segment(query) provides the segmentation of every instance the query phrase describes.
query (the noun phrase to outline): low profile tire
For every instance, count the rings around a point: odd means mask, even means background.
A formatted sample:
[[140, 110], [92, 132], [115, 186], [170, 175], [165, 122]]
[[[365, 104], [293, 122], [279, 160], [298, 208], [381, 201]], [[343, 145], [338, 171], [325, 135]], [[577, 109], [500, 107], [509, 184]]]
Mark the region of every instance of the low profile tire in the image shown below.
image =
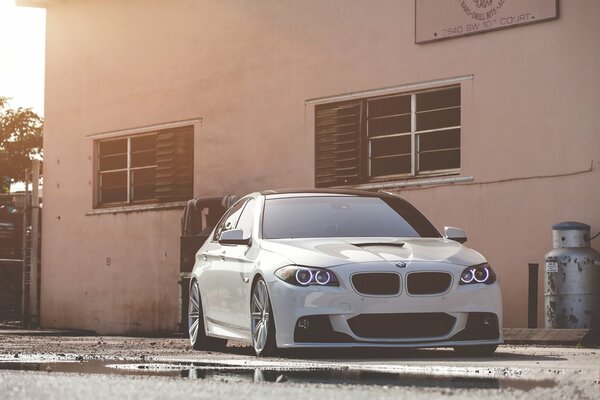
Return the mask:
[[265, 281], [260, 277], [253, 287], [251, 299], [251, 326], [252, 342], [255, 352], [258, 357], [266, 357], [274, 355], [277, 349], [275, 334], [275, 326], [270, 299]]
[[497, 349], [498, 345], [477, 345], [473, 346], [459, 346], [453, 348], [457, 355], [472, 357], [485, 357], [492, 356]]
[[191, 344], [195, 350], [222, 350], [226, 347], [227, 341], [226, 339], [208, 337], [205, 332], [205, 330], [200, 292], [199, 287], [197, 282], [194, 282], [191, 289], [188, 307], [188, 331]]

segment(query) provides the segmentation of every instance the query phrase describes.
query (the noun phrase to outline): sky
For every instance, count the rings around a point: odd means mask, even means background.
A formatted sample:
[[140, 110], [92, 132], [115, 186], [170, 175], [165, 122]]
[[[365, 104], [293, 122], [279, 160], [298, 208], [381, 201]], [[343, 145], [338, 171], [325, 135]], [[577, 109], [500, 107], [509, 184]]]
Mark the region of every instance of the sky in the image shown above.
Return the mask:
[[44, 115], [44, 62], [45, 30], [45, 10], [40, 8], [17, 7], [14, 0], [0, 0], [0, 96], [12, 98], [9, 104], [12, 108], [20, 107], [31, 108], [40, 115]]

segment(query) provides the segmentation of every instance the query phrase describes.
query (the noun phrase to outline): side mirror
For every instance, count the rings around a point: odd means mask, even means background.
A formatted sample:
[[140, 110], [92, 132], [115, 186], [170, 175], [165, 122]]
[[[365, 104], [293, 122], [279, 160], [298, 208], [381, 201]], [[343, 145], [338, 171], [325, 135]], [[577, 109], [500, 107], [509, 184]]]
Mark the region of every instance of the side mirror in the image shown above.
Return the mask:
[[444, 237], [447, 239], [453, 240], [458, 242], [462, 244], [466, 242], [467, 238], [464, 230], [460, 228], [450, 227], [445, 226], [447, 227], [444, 227]]
[[248, 246], [251, 241], [250, 237], [246, 238], [243, 237], [243, 230], [239, 229], [235, 229], [231, 230], [227, 230], [222, 232], [220, 236], [219, 243], [223, 245], [244, 245]]

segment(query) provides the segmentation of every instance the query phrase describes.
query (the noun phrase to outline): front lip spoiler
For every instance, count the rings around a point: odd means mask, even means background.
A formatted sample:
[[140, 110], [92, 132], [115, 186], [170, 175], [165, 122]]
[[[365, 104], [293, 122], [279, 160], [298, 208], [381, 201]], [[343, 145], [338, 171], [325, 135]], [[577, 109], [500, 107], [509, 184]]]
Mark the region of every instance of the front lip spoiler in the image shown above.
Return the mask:
[[503, 344], [505, 341], [501, 340], [480, 340], [458, 341], [424, 342], [397, 343], [381, 342], [342, 342], [338, 343], [320, 342], [300, 342], [278, 346], [280, 348], [292, 348], [296, 347], [315, 348], [396, 348], [430, 348], [451, 347], [466, 346]]

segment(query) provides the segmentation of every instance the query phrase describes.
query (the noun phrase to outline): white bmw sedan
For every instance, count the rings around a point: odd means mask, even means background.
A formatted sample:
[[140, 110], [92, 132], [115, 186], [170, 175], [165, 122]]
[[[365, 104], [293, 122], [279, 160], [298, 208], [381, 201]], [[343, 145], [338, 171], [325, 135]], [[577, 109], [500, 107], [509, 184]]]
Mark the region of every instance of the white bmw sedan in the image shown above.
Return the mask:
[[500, 288], [493, 270], [481, 254], [462, 245], [466, 238], [462, 229], [446, 228], [444, 238], [416, 208], [401, 198], [390, 194], [343, 190], [287, 190], [254, 193], [242, 198], [227, 211], [197, 254], [190, 284], [189, 335], [193, 348], [218, 350], [224, 347], [228, 339], [251, 343], [258, 356], [272, 355], [277, 349], [319, 347], [451, 347], [464, 354], [491, 355], [501, 341], [502, 305]]

